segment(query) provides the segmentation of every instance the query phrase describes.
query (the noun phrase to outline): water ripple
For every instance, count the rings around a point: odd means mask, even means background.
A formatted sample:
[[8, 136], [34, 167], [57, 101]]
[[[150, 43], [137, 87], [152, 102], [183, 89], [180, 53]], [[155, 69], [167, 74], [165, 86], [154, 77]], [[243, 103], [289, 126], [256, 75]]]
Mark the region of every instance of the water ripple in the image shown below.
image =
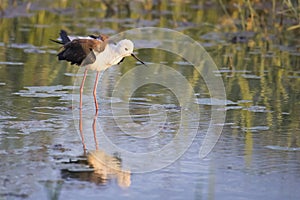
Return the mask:
[[300, 151], [300, 147], [290, 147], [278, 146], [272, 145], [269, 145], [265, 146], [265, 148], [273, 150], [286, 151]]

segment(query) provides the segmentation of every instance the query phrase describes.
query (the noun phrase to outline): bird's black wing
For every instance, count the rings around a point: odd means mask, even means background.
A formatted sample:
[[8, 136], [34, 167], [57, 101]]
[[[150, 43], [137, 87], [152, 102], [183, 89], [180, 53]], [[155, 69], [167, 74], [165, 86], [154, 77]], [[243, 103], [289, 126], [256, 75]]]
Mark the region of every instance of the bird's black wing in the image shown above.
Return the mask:
[[[71, 62], [71, 64], [81, 65], [82, 61], [90, 54], [91, 50], [92, 49], [88, 47], [86, 43], [87, 43], [86, 40], [80, 39], [76, 39], [72, 41], [67, 43], [68, 44], [64, 45], [63, 50], [57, 55], [59, 60], [65, 60]], [[92, 60], [89, 62], [90, 63]], [[94, 60], [95, 62], [95, 59]]]
[[81, 66], [83, 66], [94, 63], [96, 60], [96, 56], [92, 50], [91, 50], [89, 54], [88, 52], [88, 54], [83, 61], [82, 60]]
[[66, 32], [67, 31], [61, 30], [60, 35], [62, 41], [58, 41], [52, 40], [51, 41], [61, 44], [63, 44], [62, 50], [57, 54], [59, 60], [65, 60], [69, 62], [73, 65], [74, 64], [82, 66], [94, 63], [96, 59], [96, 55], [95, 55], [94, 51], [98, 53], [103, 52], [107, 43], [108, 36], [104, 35], [99, 35], [100, 40], [98, 39], [78, 39], [70, 40]]

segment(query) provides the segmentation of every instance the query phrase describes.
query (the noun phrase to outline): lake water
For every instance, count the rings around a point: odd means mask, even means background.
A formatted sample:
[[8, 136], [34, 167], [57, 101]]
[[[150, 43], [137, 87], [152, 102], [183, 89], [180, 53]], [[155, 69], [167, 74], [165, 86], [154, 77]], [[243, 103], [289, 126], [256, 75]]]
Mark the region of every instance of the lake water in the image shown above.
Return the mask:
[[[285, 12], [281, 18], [271, 12], [265, 12], [264, 8], [272, 8], [271, 4], [253, 4], [259, 17], [247, 20], [250, 11], [246, 5], [221, 4], [217, 1], [174, 1], [170, 2], [158, 1], [124, 3], [113, 1], [108, 6], [98, 1], [23, 1], [2, 1], [0, 8], [0, 199], [142, 199], [299, 199], [300, 177], [300, 53], [299, 28], [293, 28], [296, 19], [292, 12]], [[78, 108], [79, 88], [83, 69], [57, 60], [56, 55], [60, 47], [48, 39], [57, 39], [60, 29], [66, 29], [70, 35], [85, 35], [103, 33], [111, 36], [125, 31], [135, 44], [135, 52], [149, 67], [141, 65], [132, 58], [127, 58], [118, 66], [111, 67], [102, 76], [98, 88], [99, 113], [95, 113], [92, 94], [95, 72], [89, 71], [85, 87], [83, 107], [81, 114]], [[208, 73], [205, 67], [196, 68], [190, 61], [199, 57], [211, 62], [208, 57], [203, 58], [197, 50], [187, 47], [186, 40], [181, 40], [185, 35], [202, 45], [212, 58], [217, 68]], [[212, 91], [209, 84], [215, 80], [222, 82], [227, 99], [219, 99], [211, 95], [220, 90]], [[202, 159], [199, 154], [207, 135], [219, 140], [212, 140], [212, 151]], [[170, 32], [160, 34], [152, 32], [147, 33], [143, 27], [167, 28], [185, 34], [177, 37]], [[168, 44], [170, 49], [183, 52], [181, 56], [161, 48], [160, 44]], [[128, 31], [134, 28], [142, 28], [140, 32]], [[82, 137], [87, 148], [85, 153], [82, 143]], [[276, 7], [277, 13], [284, 8]], [[226, 117], [222, 123], [223, 113]]]

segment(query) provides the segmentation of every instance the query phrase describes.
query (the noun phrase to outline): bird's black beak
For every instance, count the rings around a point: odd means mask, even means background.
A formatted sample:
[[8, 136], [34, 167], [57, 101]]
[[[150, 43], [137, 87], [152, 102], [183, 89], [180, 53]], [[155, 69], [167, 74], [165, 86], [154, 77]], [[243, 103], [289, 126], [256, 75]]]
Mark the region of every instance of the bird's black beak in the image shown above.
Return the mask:
[[143, 64], [143, 65], [147, 66], [145, 63], [134, 54], [132, 52], [131, 56], [135, 58], [135, 59]]

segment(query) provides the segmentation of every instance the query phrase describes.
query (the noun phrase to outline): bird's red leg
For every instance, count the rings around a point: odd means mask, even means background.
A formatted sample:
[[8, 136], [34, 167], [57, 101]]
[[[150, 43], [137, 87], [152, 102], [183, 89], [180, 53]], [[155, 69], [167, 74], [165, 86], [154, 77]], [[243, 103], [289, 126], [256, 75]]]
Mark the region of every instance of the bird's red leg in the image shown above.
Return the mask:
[[81, 83], [80, 90], [80, 104], [79, 108], [82, 109], [82, 97], [83, 93], [84, 85], [86, 78], [88, 69], [86, 68], [84, 72], [84, 75]]
[[98, 111], [98, 107], [97, 96], [96, 97], [97, 92], [97, 88], [98, 82], [100, 71], [97, 71], [96, 77], [94, 85], [94, 89], [93, 92], [95, 105], [96, 111]]

